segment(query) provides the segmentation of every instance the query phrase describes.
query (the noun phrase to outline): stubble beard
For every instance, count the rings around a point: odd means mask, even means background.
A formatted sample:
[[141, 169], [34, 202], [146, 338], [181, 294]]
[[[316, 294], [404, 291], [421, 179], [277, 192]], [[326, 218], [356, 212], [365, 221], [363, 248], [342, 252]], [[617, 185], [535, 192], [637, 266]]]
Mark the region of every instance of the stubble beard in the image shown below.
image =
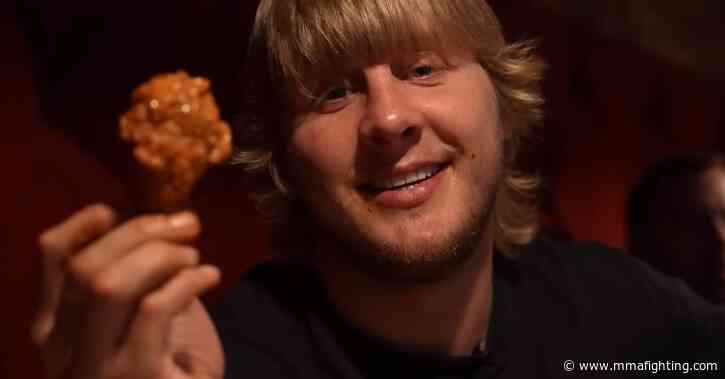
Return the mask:
[[403, 244], [389, 241], [380, 241], [349, 225], [331, 224], [317, 229], [325, 238], [325, 247], [318, 246], [318, 254], [334, 254], [333, 259], [353, 270], [381, 284], [408, 285], [434, 283], [444, 280], [462, 268], [478, 251], [485, 231], [492, 220], [494, 207], [500, 176], [497, 172], [491, 183], [487, 185], [487, 192], [478, 206], [473, 208], [467, 213], [458, 227], [433, 243], [420, 246], [407, 246]]

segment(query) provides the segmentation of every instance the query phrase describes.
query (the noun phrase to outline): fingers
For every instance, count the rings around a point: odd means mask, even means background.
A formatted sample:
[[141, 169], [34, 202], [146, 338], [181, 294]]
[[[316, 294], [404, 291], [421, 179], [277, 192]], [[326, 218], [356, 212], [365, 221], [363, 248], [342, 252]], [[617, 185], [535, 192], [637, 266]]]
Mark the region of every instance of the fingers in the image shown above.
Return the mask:
[[158, 290], [144, 298], [140, 304], [135, 318], [132, 322], [128, 338], [122, 349], [138, 356], [128, 357], [139, 362], [147, 361], [149, 357], [159, 356], [166, 351], [172, 320], [176, 316], [189, 307], [196, 298], [205, 291], [217, 285], [220, 279], [220, 272], [215, 266], [205, 265], [196, 268], [184, 270], [177, 275]]
[[42, 345], [47, 338], [53, 326], [55, 313], [63, 286], [65, 261], [73, 252], [77, 251], [94, 239], [106, 232], [114, 225], [116, 216], [114, 212], [107, 205], [96, 204], [84, 208], [74, 214], [64, 222], [42, 233], [37, 240], [43, 254], [43, 289], [35, 320], [32, 329], [32, 339], [38, 345]]
[[142, 245], [101, 272], [95, 280], [91, 289], [94, 302], [88, 306], [88, 320], [84, 326], [81, 346], [92, 346], [91, 351], [82, 353], [100, 357], [112, 354], [117, 350], [129, 324], [129, 319], [143, 297], [160, 287], [174, 276], [184, 269], [196, 266], [199, 261], [199, 254], [195, 249], [162, 241], [154, 240]]
[[192, 212], [185, 211], [170, 216], [162, 215], [154, 215], [138, 217], [125, 223], [86, 247], [70, 261], [69, 268], [75, 279], [83, 286], [91, 286], [96, 274], [120, 259], [143, 243], [154, 239], [179, 242], [190, 241], [200, 233], [200, 222]]
[[116, 215], [114, 211], [108, 206], [101, 204], [95, 204], [86, 207], [75, 213], [65, 221], [47, 230], [40, 235], [38, 239], [38, 243], [44, 252], [54, 257], [69, 252], [76, 251], [84, 245], [94, 239], [99, 235], [109, 230], [115, 222]]
[[[45, 368], [49, 377], [56, 377], [67, 365], [71, 352], [67, 343], [69, 335], [78, 329], [78, 319], [72, 315], [69, 307], [60, 306], [61, 294], [64, 286], [65, 264], [69, 256], [112, 228], [116, 221], [116, 216], [113, 210], [106, 205], [96, 204], [85, 207], [75, 213], [65, 221], [43, 232], [38, 239], [38, 244], [43, 255], [43, 283], [41, 297], [31, 329], [31, 339], [44, 353]], [[54, 328], [58, 324], [64, 325], [64, 328]]]
[[93, 205], [80, 210], [65, 221], [41, 234], [38, 241], [44, 256], [44, 279], [43, 294], [32, 330], [32, 339], [42, 349], [51, 378], [67, 368], [71, 354], [74, 362], [81, 361], [94, 365], [113, 355], [120, 345], [141, 300], [184, 270], [198, 266], [199, 254], [193, 248], [176, 244], [194, 239], [201, 230], [199, 221], [192, 212], [182, 212], [172, 215], [154, 215], [137, 217], [115, 228], [117, 215], [106, 205]]
[[52, 329], [42, 345], [40, 345], [43, 355], [44, 367], [47, 378], [57, 378], [68, 366], [72, 357], [75, 337], [81, 329], [84, 321], [80, 318], [79, 304], [74, 302], [64, 301], [60, 301], [53, 315], [54, 320]]

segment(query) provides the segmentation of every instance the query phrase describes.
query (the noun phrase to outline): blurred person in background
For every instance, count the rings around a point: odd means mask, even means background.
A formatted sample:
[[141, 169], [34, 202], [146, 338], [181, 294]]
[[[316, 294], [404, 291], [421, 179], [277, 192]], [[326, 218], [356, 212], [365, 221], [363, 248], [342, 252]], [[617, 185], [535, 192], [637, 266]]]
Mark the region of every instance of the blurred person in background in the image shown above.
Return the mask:
[[710, 302], [721, 304], [725, 303], [725, 156], [720, 152], [673, 157], [656, 163], [646, 170], [631, 193], [628, 202], [629, 251], [635, 256], [667, 274], [683, 279], [696, 291]]

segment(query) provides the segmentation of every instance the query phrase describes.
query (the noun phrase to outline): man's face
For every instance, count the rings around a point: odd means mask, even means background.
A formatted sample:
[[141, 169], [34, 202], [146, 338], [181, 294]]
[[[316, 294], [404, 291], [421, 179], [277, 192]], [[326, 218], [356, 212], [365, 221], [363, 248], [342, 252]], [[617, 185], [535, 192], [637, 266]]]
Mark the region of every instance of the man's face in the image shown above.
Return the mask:
[[703, 295], [714, 302], [725, 303], [725, 168], [714, 167], [693, 178], [689, 178], [685, 188], [673, 187], [673, 192], [669, 198], [664, 200], [669, 202], [663, 207], [660, 216], [661, 221], [658, 225], [658, 243], [653, 248], [669, 255], [675, 275], [682, 277]]
[[717, 292], [720, 302], [725, 303], [725, 168], [717, 166], [704, 172], [700, 179], [700, 194], [701, 204], [708, 222], [707, 228], [712, 247], [715, 251], [719, 259], [719, 289]]
[[481, 229], [489, 217], [500, 172], [502, 139], [494, 90], [489, 76], [470, 53], [424, 53], [401, 57], [365, 67], [323, 87], [312, 104], [300, 96], [291, 134], [286, 163], [292, 178], [293, 190], [306, 204], [321, 226], [319, 238], [344, 251], [358, 263], [383, 272], [389, 279], [434, 276], [438, 270], [470, 255], [478, 243]]

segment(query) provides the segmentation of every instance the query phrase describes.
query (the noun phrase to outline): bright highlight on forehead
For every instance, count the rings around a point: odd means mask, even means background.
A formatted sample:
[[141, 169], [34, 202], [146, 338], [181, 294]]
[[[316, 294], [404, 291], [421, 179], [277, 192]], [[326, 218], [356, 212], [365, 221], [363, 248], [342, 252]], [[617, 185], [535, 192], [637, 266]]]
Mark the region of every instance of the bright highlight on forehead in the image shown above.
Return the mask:
[[299, 88], [309, 88], [315, 85], [315, 81], [344, 75], [348, 72], [370, 64], [420, 51], [444, 51], [452, 48], [467, 49], [478, 53], [482, 44], [494, 51], [502, 47], [503, 43], [498, 23], [487, 5], [480, 0], [266, 0], [260, 6], [255, 33], [257, 37], [264, 36], [269, 57], [278, 69], [278, 73], [285, 86], [293, 85]]

